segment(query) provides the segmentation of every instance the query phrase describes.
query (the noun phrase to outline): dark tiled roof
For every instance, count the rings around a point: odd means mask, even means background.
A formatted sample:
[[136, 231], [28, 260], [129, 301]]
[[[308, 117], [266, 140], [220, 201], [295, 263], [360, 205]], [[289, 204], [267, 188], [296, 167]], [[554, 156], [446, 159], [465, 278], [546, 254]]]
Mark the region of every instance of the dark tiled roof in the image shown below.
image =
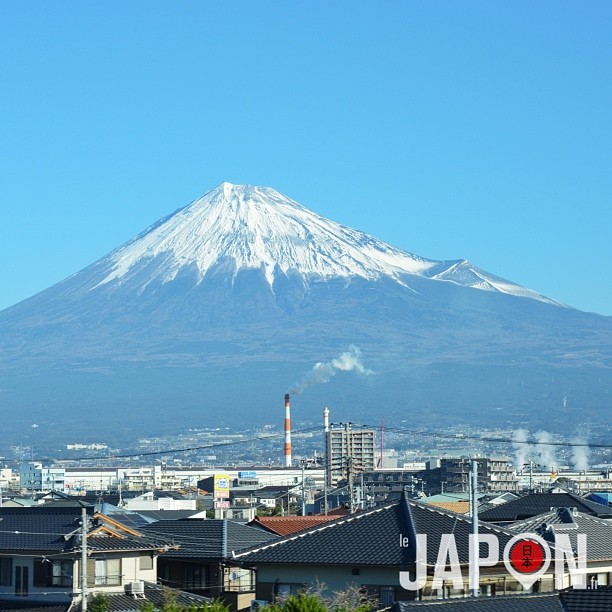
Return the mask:
[[[200, 513], [196, 510], [145, 510], [136, 512], [147, 519], [149, 519], [148, 522], [153, 522], [163, 520], [178, 520], [188, 518]], [[121, 520], [119, 516], [117, 520]]]
[[499, 505], [495, 508], [491, 508], [479, 514], [479, 518], [484, 521], [495, 522], [508, 522], [526, 519], [549, 511], [554, 507], [575, 507], [578, 511], [602, 518], [612, 518], [612, 508], [586, 499], [570, 493], [533, 493]]
[[563, 604], [563, 608], [565, 612], [608, 612], [612, 611], [612, 587], [604, 587], [592, 590], [588, 589], [583, 590], [575, 589], [566, 590], [560, 593], [560, 598]]
[[237, 551], [271, 541], [278, 536], [234, 521], [209, 519], [183, 519], [175, 520], [159, 521], [140, 528], [140, 532], [150, 538], [154, 538], [164, 543], [178, 545], [178, 549], [172, 548], [163, 554], [164, 558], [195, 558], [205, 560], [220, 560], [232, 555], [232, 551]]
[[119, 538], [112, 536], [92, 536], [87, 538], [87, 544], [89, 552], [132, 551], [150, 551], [161, 547], [152, 539], [147, 537], [143, 538], [131, 538], [127, 537]]
[[7, 612], [67, 612], [71, 604], [46, 604], [39, 602], [25, 601], [4, 601], [0, 600], [0, 612]]
[[[460, 563], [468, 562], [469, 556], [469, 535], [472, 529], [471, 519], [417, 502], [403, 500], [399, 502], [345, 517], [242, 553], [237, 558], [246, 565], [264, 563], [294, 563], [301, 564], [386, 566], [405, 567], [416, 560], [415, 534], [427, 534], [427, 561], [432, 564], [436, 562], [440, 541], [443, 534], [454, 534]], [[510, 531], [481, 523], [480, 533], [493, 533], [498, 537], [500, 552], [514, 534]], [[400, 535], [408, 538], [410, 546], [400, 547]]]
[[6, 508], [0, 509], [0, 551], [46, 551], [61, 552], [71, 550], [74, 544], [73, 539], [70, 535], [76, 532], [79, 528], [81, 517], [81, 508], [70, 508], [47, 506], [42, 507], [20, 508]]
[[[0, 552], [18, 551], [27, 552], [66, 553], [74, 551], [79, 545], [79, 538], [82, 508], [56, 506], [52, 505], [31, 508], [0, 508]], [[131, 533], [123, 529], [115, 522], [110, 523], [104, 515], [92, 515], [93, 507], [88, 507], [87, 511], [91, 524], [87, 541], [90, 551], [153, 550], [156, 546], [150, 538], [143, 538], [136, 532]], [[109, 530], [100, 529], [108, 524]]]
[[[170, 600], [184, 606], [199, 605], [211, 602], [209, 598], [165, 587], [152, 583], [144, 582], [144, 596], [135, 597], [124, 592], [108, 593], [109, 612], [141, 612], [143, 605], [148, 602], [152, 603], [155, 609], [161, 609], [163, 605]], [[82, 608], [79, 602], [75, 607], [71, 608], [71, 612], [81, 612]], [[88, 610], [91, 606], [94, 595], [90, 594], [88, 601]]]
[[[428, 535], [428, 550], [427, 559], [430, 564], [436, 564], [442, 534], [453, 534], [454, 536], [460, 563], [467, 563], [469, 559], [469, 537], [472, 532], [472, 519], [466, 515], [449, 512], [431, 505], [414, 501], [408, 502], [411, 510], [415, 533]], [[509, 530], [484, 523], [479, 523], [479, 530], [480, 534], [492, 534], [497, 537], [499, 544], [499, 561], [503, 560], [503, 551], [507, 543], [515, 534]], [[483, 547], [481, 556], [485, 556], [486, 548]]]
[[393, 612], [408, 612], [422, 607], [430, 609], [434, 612], [518, 612], [563, 612], [563, 608], [561, 604], [557, 593], [547, 593], [545, 594], [500, 596], [444, 600], [438, 601], [404, 602], [396, 602], [393, 607]]
[[612, 522], [607, 519], [600, 519], [585, 513], [577, 512], [567, 508], [556, 508], [551, 511], [526, 520], [513, 523], [508, 528], [518, 533], [536, 533], [553, 544], [556, 534], [567, 534], [574, 550], [577, 550], [577, 534], [587, 534], [587, 557], [588, 561], [612, 560]]

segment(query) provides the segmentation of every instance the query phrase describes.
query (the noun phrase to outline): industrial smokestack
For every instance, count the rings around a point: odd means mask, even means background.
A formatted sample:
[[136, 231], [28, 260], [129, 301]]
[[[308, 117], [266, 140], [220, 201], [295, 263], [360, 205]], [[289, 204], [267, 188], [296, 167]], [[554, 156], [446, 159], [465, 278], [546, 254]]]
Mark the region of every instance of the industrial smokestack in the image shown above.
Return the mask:
[[285, 463], [285, 467], [291, 467], [292, 465], [291, 435], [290, 414], [290, 398], [289, 394], [285, 394], [285, 440], [284, 449]]
[[325, 406], [323, 410], [324, 424], [324, 431], [327, 432], [329, 431], [329, 416], [330, 410], [326, 407]]

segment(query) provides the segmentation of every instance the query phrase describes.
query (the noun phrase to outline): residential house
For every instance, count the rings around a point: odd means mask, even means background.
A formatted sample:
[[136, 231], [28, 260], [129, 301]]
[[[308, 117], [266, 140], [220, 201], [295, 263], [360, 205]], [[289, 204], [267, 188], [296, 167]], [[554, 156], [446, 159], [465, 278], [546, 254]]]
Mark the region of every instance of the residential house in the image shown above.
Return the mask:
[[171, 545], [158, 559], [158, 578], [161, 584], [171, 587], [214, 598], [221, 598], [235, 609], [248, 608], [255, 592], [255, 576], [252, 570], [242, 567], [232, 560], [233, 555], [243, 549], [264, 544], [276, 538], [274, 534], [237, 522], [224, 519], [185, 519], [183, 520], [163, 520], [141, 527], [139, 531], [151, 538], [158, 539], [160, 543], [167, 542]]
[[[612, 521], [578, 511], [574, 508], [552, 508], [549, 512], [521, 521], [517, 521], [507, 527], [517, 533], [533, 533], [540, 536], [553, 547], [562, 536], [567, 536], [573, 551], [579, 552], [578, 536], [586, 537], [586, 584], [590, 590], [598, 587], [612, 585]], [[569, 587], [571, 582], [566, 574], [564, 586]]]
[[[256, 599], [270, 601], [307, 587], [311, 587], [324, 583], [329, 594], [351, 588], [362, 589], [385, 606], [397, 601], [419, 598], [464, 597], [468, 592], [469, 535], [473, 531], [470, 518], [407, 499], [405, 495], [397, 502], [337, 519], [236, 554], [234, 561], [257, 571]], [[494, 536], [499, 544], [499, 552], [492, 567], [482, 568], [480, 579], [480, 592], [493, 595], [523, 591], [522, 586], [509, 574], [503, 563], [502, 551], [515, 534], [511, 531], [480, 523], [480, 533]], [[455, 588], [448, 582], [433, 590], [433, 574], [443, 540], [449, 533], [454, 541], [463, 579], [460, 588]], [[417, 554], [417, 534], [426, 535], [426, 580], [422, 588], [415, 591], [401, 587], [400, 571], [404, 578], [415, 575]]]
[[280, 506], [286, 509], [291, 502], [296, 502], [298, 495], [296, 487], [287, 485], [270, 485], [257, 489], [255, 492], [258, 504], [265, 506], [267, 508], [273, 509], [277, 506]]
[[[59, 507], [51, 505], [33, 508], [0, 508], [0, 609], [23, 602], [63, 604], [78, 600], [81, 594], [81, 580], [84, 575], [91, 593], [122, 591], [125, 585], [144, 581], [155, 582], [157, 578], [157, 556], [162, 548], [140, 533], [94, 511], [93, 507]], [[87, 566], [81, 566], [84, 531], [86, 535]], [[83, 519], [86, 524], [83, 530]]]
[[572, 493], [560, 492], [558, 493], [531, 493], [505, 503], [497, 505], [479, 513], [479, 519], [501, 525], [530, 518], [547, 512], [552, 508], [575, 508], [581, 512], [601, 518], [612, 519], [612, 508], [581, 497]]

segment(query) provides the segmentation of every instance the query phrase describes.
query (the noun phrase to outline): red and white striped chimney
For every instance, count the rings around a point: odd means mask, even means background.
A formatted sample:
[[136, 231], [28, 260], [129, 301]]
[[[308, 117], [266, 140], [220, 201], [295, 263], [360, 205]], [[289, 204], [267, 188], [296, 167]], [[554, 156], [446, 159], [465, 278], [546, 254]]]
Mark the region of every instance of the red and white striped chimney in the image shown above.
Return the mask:
[[289, 394], [285, 394], [285, 442], [284, 447], [285, 467], [291, 467], [292, 465], [291, 435], [290, 414], [290, 398]]

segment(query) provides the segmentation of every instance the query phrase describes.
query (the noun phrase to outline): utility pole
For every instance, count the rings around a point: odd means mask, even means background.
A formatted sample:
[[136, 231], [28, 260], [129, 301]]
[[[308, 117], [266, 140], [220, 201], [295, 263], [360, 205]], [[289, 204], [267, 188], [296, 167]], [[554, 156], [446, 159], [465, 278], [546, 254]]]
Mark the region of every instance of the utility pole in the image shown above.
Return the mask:
[[87, 563], [87, 559], [88, 555], [87, 550], [87, 538], [88, 528], [87, 511], [85, 507], [82, 508], [81, 529], [81, 590], [82, 602], [81, 604], [82, 612], [87, 612], [88, 596]]
[[328, 512], [328, 501], [327, 497], [328, 481], [328, 475], [327, 471], [328, 469], [327, 462], [329, 461], [327, 452], [325, 458], [324, 481], [324, 515], [327, 516]]
[[347, 459], [347, 469], [348, 483], [350, 506], [350, 514], [353, 514], [355, 511], [354, 496], [354, 488], [353, 463], [353, 459], [351, 455]]
[[329, 420], [329, 409], [325, 406], [323, 411], [324, 423], [324, 450], [325, 448], [324, 457], [324, 515], [328, 515], [328, 502], [327, 498], [328, 478], [328, 469], [331, 475], [331, 454], [328, 450], [328, 445], [330, 445]]
[[302, 506], [302, 513], [301, 511], [302, 516], [305, 516], [306, 512], [305, 486], [305, 460], [303, 459], [301, 460], [302, 476], [301, 490]]
[[[477, 496], [478, 486], [477, 481], [478, 467], [478, 463], [475, 459], [472, 463], [471, 484], [471, 497], [472, 533], [473, 537], [472, 542], [473, 549], [471, 559], [479, 559], [479, 536], [478, 513], [478, 503]], [[472, 592], [472, 597], [478, 597], [480, 575], [478, 562], [470, 564], [470, 585]]]

